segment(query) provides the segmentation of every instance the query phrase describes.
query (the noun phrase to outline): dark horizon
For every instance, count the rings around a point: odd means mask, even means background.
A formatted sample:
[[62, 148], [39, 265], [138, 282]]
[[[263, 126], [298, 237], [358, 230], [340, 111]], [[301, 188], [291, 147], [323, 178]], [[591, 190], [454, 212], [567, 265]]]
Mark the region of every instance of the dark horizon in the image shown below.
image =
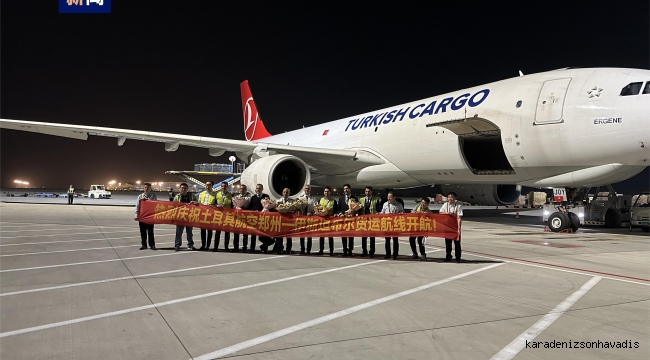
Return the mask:
[[[112, 2], [112, 14], [59, 14], [57, 2], [3, 1], [1, 17], [2, 73], [0, 117], [4, 118], [144, 130], [244, 140], [239, 83], [248, 79], [267, 130], [274, 134], [516, 76], [520, 70], [527, 74], [567, 67], [619, 67], [648, 69], [650, 65], [649, 3], [626, 4], [601, 1], [562, 4], [562, 9], [536, 4], [507, 3], [402, 5], [372, 7], [356, 4], [328, 8], [292, 7], [275, 4], [224, 4], [210, 1], [178, 2]], [[210, 157], [207, 150], [182, 146], [175, 152], [165, 152], [162, 144], [129, 140], [120, 148], [112, 138], [92, 137], [85, 141], [6, 130], [0, 133], [0, 187], [9, 188], [17, 178], [39, 187], [66, 188], [71, 182], [81, 187], [114, 179], [122, 182], [139, 180], [178, 181], [177, 177], [163, 173], [168, 170], [191, 170], [195, 163], [228, 163], [229, 152], [220, 157]], [[649, 190], [650, 172], [648, 168], [633, 178], [613, 186], [624, 194]]]

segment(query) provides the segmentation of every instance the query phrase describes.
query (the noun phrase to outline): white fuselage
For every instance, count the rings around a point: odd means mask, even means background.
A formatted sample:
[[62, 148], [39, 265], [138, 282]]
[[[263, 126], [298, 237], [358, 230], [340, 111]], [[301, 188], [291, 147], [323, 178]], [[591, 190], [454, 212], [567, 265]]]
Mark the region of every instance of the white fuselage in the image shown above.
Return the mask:
[[[363, 186], [409, 187], [436, 184], [517, 184], [541, 187], [599, 185], [618, 182], [635, 175], [649, 165], [650, 157], [650, 94], [643, 94], [643, 89], [650, 80], [650, 70], [597, 68], [593, 69], [567, 69], [523, 76], [466, 89], [289, 132], [263, 139], [258, 142], [335, 149], [361, 149], [374, 153], [387, 162], [342, 175], [313, 177], [313, 183], [320, 185], [345, 182]], [[498, 128], [501, 137], [493, 139], [491, 147], [483, 147], [479, 141], [463, 148], [462, 143], [468, 144], [481, 136], [461, 141], [461, 137], [448, 128], [436, 125], [453, 120], [474, 118], [487, 120]], [[623, 86], [640, 81], [642, 88], [638, 95], [620, 96]], [[488, 162], [502, 156], [501, 167], [511, 167], [510, 171], [491, 171], [496, 165]], [[487, 167], [481, 172], [476, 169], [482, 166]], [[502, 148], [500, 155], [495, 146]]]

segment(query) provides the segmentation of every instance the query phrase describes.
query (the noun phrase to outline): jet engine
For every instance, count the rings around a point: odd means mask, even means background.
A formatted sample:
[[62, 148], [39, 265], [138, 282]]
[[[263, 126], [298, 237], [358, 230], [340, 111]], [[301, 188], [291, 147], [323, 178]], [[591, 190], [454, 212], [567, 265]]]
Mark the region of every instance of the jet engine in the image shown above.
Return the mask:
[[493, 206], [506, 205], [512, 204], [518, 200], [521, 193], [521, 185], [486, 185], [444, 185], [441, 187], [444, 196], [451, 192], [455, 192], [458, 196], [458, 200], [472, 204]]
[[246, 185], [252, 194], [257, 183], [264, 185], [264, 192], [269, 195], [274, 199], [280, 198], [284, 188], [289, 188], [292, 197], [302, 194], [305, 185], [310, 183], [310, 172], [306, 163], [299, 158], [292, 155], [282, 154], [263, 157], [255, 161], [244, 170], [241, 176], [241, 184]]

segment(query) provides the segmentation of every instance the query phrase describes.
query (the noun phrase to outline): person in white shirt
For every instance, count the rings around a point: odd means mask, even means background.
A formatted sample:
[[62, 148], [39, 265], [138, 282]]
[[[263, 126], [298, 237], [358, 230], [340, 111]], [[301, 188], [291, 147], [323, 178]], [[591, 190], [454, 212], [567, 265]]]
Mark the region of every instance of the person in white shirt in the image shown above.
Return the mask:
[[[276, 201], [276, 204], [292, 204], [294, 200], [289, 198], [290, 194], [290, 188], [284, 188], [282, 192], [282, 197]], [[282, 242], [282, 238], [276, 238], [275, 248], [276, 254], [281, 254], [283, 247]], [[286, 239], [286, 248], [285, 253], [291, 255], [292, 253], [292, 238], [288, 237]]]
[[[387, 202], [385, 202], [382, 208], [382, 214], [403, 214], [404, 212], [403, 206], [399, 202], [395, 201], [395, 196], [393, 192], [389, 191], [387, 195]], [[395, 261], [397, 259], [399, 251], [399, 246], [398, 237], [392, 237], [393, 243], [393, 252], [392, 257]], [[383, 258], [391, 258], [391, 246], [390, 248], [391, 237], [386, 237], [385, 250], [386, 254]]]
[[[247, 191], [247, 189], [246, 185], [241, 184], [240, 187], [240, 192], [239, 196], [243, 198], [250, 198], [251, 194]], [[234, 239], [233, 244], [234, 248], [234, 252], [239, 252], [240, 247], [239, 246], [239, 242], [240, 234], [238, 233], [234, 233]], [[248, 239], [249, 235], [248, 234], [244, 234], [242, 235], [243, 239], [243, 252], [246, 253], [248, 252]], [[236, 208], [239, 210], [248, 210], [248, 208]]]
[[458, 235], [458, 240], [454, 241], [454, 239], [445, 239], [446, 247], [446, 253], [445, 262], [450, 262], [452, 258], [451, 252], [452, 248], [452, 241], [455, 245], [454, 246], [456, 260], [457, 264], [461, 262], [461, 241], [460, 237], [461, 225], [461, 219], [463, 215], [463, 211], [461, 206], [456, 200], [457, 196], [455, 192], [450, 192], [447, 197], [448, 201], [447, 203], [443, 204], [439, 211], [440, 214], [452, 214], [457, 215], [458, 227], [459, 237]]
[[[300, 198], [307, 202], [307, 206], [304, 211], [303, 215], [309, 215], [307, 216], [313, 215], [314, 211], [314, 207], [317, 203], [316, 199], [311, 195], [311, 185], [305, 185], [303, 191], [304, 189], [304, 194]], [[305, 254], [309, 255], [311, 253], [312, 243], [312, 237], [307, 238], [307, 245], [305, 249], [305, 237], [300, 238], [300, 248], [301, 246], [300, 254]]]

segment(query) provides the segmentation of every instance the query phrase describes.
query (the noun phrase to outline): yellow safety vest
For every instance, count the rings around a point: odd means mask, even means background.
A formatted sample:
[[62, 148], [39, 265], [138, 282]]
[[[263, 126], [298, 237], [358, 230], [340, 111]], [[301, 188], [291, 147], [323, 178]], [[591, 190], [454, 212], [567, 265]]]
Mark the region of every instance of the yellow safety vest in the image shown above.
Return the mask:
[[207, 193], [207, 189], [206, 191], [201, 192], [199, 196], [199, 202], [200, 204], [204, 204], [206, 195], [208, 196], [208, 205], [214, 205], [217, 203], [216, 198], [216, 197], [214, 194], [214, 192]]
[[327, 216], [328, 215], [330, 216], [334, 214], [334, 206], [335, 200], [330, 198], [328, 202], [325, 198], [321, 198], [319, 203], [320, 203], [321, 206], [325, 206], [328, 210]]
[[428, 208], [422, 211], [420, 210], [421, 206], [419, 203], [413, 211], [415, 213], [431, 213], [431, 210]]
[[227, 193], [224, 197], [223, 191], [219, 191], [216, 195], [216, 203], [217, 205], [221, 205], [225, 207], [232, 207], [232, 193]]
[[[370, 214], [376, 214], [377, 212], [377, 204], [378, 198], [374, 197], [371, 197], [370, 204]], [[360, 202], [362, 210], [364, 213], [365, 215], [366, 196], [362, 197]]]

